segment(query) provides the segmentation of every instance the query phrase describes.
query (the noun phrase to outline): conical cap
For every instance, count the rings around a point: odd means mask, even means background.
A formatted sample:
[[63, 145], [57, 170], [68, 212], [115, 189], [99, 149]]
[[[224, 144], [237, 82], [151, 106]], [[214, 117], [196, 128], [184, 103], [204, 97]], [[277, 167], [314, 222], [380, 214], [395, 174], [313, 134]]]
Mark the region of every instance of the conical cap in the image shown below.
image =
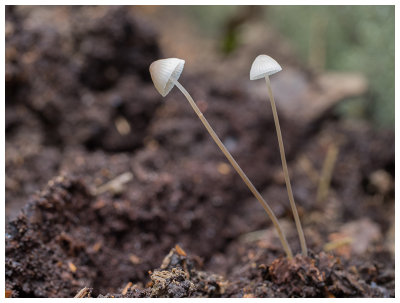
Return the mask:
[[184, 60], [176, 58], [170, 58], [166, 59], [163, 59], [155, 61], [151, 64], [149, 68], [152, 80], [158, 92], [164, 97], [169, 93], [174, 86], [174, 81], [178, 80], [183, 70], [185, 62]]
[[250, 80], [255, 80], [260, 79], [268, 75], [268, 76], [278, 72], [282, 70], [281, 66], [277, 63], [274, 59], [267, 55], [260, 55], [258, 56], [257, 56], [252, 65], [250, 72]]

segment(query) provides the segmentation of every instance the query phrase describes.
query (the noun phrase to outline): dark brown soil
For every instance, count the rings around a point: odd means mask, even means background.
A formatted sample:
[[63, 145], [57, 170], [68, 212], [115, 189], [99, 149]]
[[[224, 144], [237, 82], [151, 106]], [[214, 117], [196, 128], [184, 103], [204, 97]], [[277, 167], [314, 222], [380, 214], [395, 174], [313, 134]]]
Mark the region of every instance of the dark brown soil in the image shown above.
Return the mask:
[[[394, 297], [394, 130], [375, 130], [368, 122], [343, 120], [328, 107], [306, 119], [296, 119], [283, 110], [279, 112], [294, 193], [310, 251], [309, 256], [287, 261], [268, 217], [217, 148], [180, 93], [174, 90], [163, 100], [154, 89], [148, 71], [149, 63], [163, 56], [152, 12], [134, 7], [7, 7], [6, 12], [6, 266], [6, 295], [14, 297], [121, 297]], [[294, 252], [300, 249], [284, 184], [272, 114], [264, 99], [250, 93], [246, 85], [230, 79], [221, 86], [213, 74], [199, 75], [187, 66], [181, 81], [191, 93], [222, 140], [269, 203], [281, 222]], [[328, 192], [321, 201], [316, 199], [322, 167], [332, 148], [338, 151]], [[318, 76], [311, 76], [299, 69], [304, 83], [316, 94], [327, 95], [316, 83]], [[328, 102], [333, 103], [346, 96], [334, 95]]]

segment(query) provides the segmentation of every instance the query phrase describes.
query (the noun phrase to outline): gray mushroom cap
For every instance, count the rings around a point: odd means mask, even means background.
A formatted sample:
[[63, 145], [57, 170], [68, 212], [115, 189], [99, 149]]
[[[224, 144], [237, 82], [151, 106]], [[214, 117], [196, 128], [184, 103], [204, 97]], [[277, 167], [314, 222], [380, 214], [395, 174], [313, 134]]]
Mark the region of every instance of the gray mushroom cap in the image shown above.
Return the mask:
[[160, 94], [164, 97], [171, 91], [175, 84], [174, 82], [178, 80], [183, 70], [185, 62], [184, 60], [176, 58], [169, 58], [165, 59], [162, 59], [155, 61], [151, 64], [149, 69], [150, 71], [151, 77], [155, 87]]
[[256, 80], [276, 73], [282, 70], [281, 66], [271, 57], [267, 55], [260, 55], [258, 56], [257, 56], [252, 65], [250, 72], [250, 80]]

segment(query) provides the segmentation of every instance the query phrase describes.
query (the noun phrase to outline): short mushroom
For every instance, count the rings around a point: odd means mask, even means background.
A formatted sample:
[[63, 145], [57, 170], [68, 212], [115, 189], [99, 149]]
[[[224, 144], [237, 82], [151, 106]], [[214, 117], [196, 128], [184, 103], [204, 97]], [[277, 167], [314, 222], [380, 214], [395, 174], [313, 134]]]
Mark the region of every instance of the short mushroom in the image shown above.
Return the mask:
[[184, 95], [215, 142], [224, 154], [228, 160], [256, 198], [261, 204], [274, 224], [280, 240], [288, 258], [291, 259], [293, 256], [290, 248], [278, 220], [272, 210], [252, 183], [248, 178], [214, 131], [192, 98], [183, 86], [178, 81], [184, 67], [185, 61], [177, 58], [169, 58], [155, 61], [150, 65], [150, 74], [157, 91], [164, 97], [169, 93], [174, 86], [177, 86]]
[[308, 253], [304, 235], [298, 213], [295, 203], [292, 190], [287, 166], [284, 148], [280, 126], [277, 111], [271, 86], [269, 76], [278, 72], [282, 70], [281, 66], [274, 59], [269, 56], [264, 55], [257, 56], [252, 65], [250, 72], [250, 80], [256, 80], [260, 79], [265, 78], [267, 86], [269, 97], [271, 103], [274, 121], [275, 123], [277, 135], [285, 181], [289, 198], [290, 203], [295, 221], [300, 241], [302, 253], [306, 257]]

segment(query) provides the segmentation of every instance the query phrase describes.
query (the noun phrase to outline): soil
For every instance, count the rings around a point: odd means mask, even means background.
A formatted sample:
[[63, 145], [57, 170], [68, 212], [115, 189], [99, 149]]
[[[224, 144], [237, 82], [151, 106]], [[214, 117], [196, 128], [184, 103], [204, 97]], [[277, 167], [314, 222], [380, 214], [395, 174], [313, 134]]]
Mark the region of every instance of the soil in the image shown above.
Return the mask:
[[[284, 111], [279, 112], [293, 190], [310, 252], [306, 257], [297, 255], [291, 261], [286, 258], [270, 221], [260, 206], [217, 148], [192, 110], [176, 89], [163, 100], [154, 89], [148, 71], [151, 62], [164, 56], [154, 19], [159, 18], [152, 11], [133, 7], [6, 7], [6, 182], [6, 262], [5, 266], [6, 296], [17, 297], [394, 297], [394, 130], [378, 130], [365, 121], [348, 120], [336, 115], [330, 106], [304, 120], [293, 118]], [[284, 183], [272, 114], [264, 99], [249, 93], [248, 86], [229, 79], [224, 84], [212, 74], [197, 74], [193, 70], [184, 72], [182, 82], [198, 103], [210, 123], [254, 184], [266, 199], [281, 222], [293, 251], [298, 254], [300, 249]], [[321, 95], [325, 92], [315, 84], [318, 77], [305, 72], [302, 81]], [[333, 169], [322, 174], [327, 158], [333, 162]], [[328, 102], [339, 101], [346, 96], [335, 95]]]

